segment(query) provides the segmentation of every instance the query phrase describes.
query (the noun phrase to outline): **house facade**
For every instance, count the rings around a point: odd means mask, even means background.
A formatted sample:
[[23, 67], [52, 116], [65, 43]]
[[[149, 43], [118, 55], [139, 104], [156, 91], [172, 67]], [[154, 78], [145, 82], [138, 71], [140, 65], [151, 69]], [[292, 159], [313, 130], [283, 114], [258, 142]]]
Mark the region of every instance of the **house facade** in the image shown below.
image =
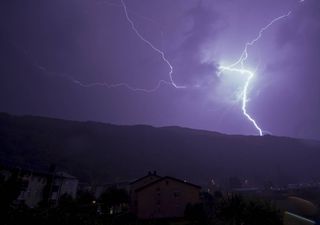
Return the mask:
[[152, 174], [146, 177], [145, 177], [139, 181], [140, 184], [144, 183], [144, 185], [140, 185], [134, 184], [132, 191], [134, 198], [133, 197], [132, 207], [133, 211], [137, 216], [137, 217], [142, 219], [163, 218], [175, 218], [184, 216], [185, 209], [188, 204], [195, 204], [200, 202], [200, 186], [195, 185], [172, 177], [158, 177], [160, 176], [155, 177], [156, 174]]
[[28, 207], [33, 208], [37, 206], [43, 199], [43, 191], [47, 184], [47, 177], [42, 175], [42, 174], [23, 171], [20, 171], [19, 178], [21, 181], [20, 193], [16, 200], [17, 203], [23, 203], [27, 205]]
[[55, 204], [58, 204], [60, 197], [64, 195], [68, 195], [72, 197], [72, 198], [76, 198], [76, 196], [78, 188], [78, 183], [79, 183], [77, 178], [67, 173], [63, 172], [58, 172], [53, 174], [52, 185], [51, 183], [52, 187], [51, 190], [49, 194], [50, 201]]
[[2, 166], [0, 169], [0, 174], [2, 179], [6, 180], [13, 176], [16, 181], [20, 189], [20, 193], [19, 193], [15, 202], [17, 204], [25, 203], [28, 207], [33, 208], [37, 206], [40, 202], [44, 201], [50, 204], [57, 205], [61, 196], [67, 194], [74, 198], [76, 197], [78, 185], [78, 179], [66, 173], [62, 172], [51, 172], [43, 171], [27, 168], [11, 166]]

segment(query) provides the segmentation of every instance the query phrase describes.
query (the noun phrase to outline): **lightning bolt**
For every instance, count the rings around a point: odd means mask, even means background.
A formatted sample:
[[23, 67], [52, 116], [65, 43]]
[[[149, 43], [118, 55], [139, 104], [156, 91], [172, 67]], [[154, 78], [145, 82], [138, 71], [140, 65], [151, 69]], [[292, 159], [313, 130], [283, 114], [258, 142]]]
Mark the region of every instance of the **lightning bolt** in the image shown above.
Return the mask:
[[246, 80], [242, 90], [242, 111], [244, 115], [253, 125], [258, 132], [261, 137], [263, 133], [263, 132], [261, 128], [255, 120], [248, 112], [247, 107], [247, 103], [249, 102], [248, 95], [248, 91], [250, 84], [252, 80], [255, 76], [256, 74], [255, 72], [245, 68], [245, 63], [249, 56], [248, 51], [249, 47], [254, 46], [255, 43], [260, 40], [263, 35], [264, 32], [270, 28], [273, 24], [290, 16], [292, 12], [293, 11], [289, 11], [288, 13], [280, 16], [272, 20], [272, 21], [262, 28], [260, 30], [258, 34], [254, 39], [249, 42], [246, 43], [242, 52], [242, 53], [239, 58], [236, 62], [228, 66], [220, 66], [218, 76], [219, 76], [225, 72], [225, 71], [239, 73], [242, 75], [247, 75]]
[[86, 84], [82, 82], [71, 77], [68, 77], [70, 81], [81, 86], [81, 87], [88, 88], [99, 86], [109, 88], [115, 88], [124, 87], [132, 91], [136, 91], [150, 93], [157, 91], [161, 86], [162, 84], [171, 85], [171, 83], [167, 81], [163, 80], [160, 80], [155, 87], [151, 89], [147, 89], [134, 87], [128, 84], [123, 82], [123, 83], [110, 84], [106, 83], [97, 82]]
[[[141, 15], [137, 12], [131, 9], [127, 8], [128, 13], [129, 13], [134, 16], [147, 21], [154, 24], [154, 25], [159, 26], [160, 26], [160, 24], [154, 20], [150, 18], [143, 15]], [[114, 7], [123, 8], [123, 5], [121, 4], [116, 3], [111, 1], [105, 0], [97, 0], [97, 3], [95, 4], [102, 5], [106, 5]]]
[[53, 75], [68, 80], [72, 83], [76, 84], [84, 88], [88, 88], [100, 86], [100, 87], [111, 88], [122, 88], [120, 87], [126, 88], [132, 91], [136, 91], [140, 92], [151, 93], [156, 91], [160, 88], [162, 84], [170, 85], [171, 83], [167, 81], [161, 80], [158, 83], [154, 88], [150, 89], [146, 89], [134, 87], [126, 83], [122, 83], [110, 84], [104, 82], [84, 83], [65, 73], [58, 73], [50, 71], [44, 67], [38, 64], [37, 61], [33, 61], [33, 66], [34, 66], [39, 70], [49, 75]]
[[[140, 33], [131, 17], [129, 15], [129, 10], [126, 5], [124, 0], [120, 0], [121, 4], [117, 5], [122, 7], [127, 21], [131, 28], [138, 38], [151, 48], [155, 53], [159, 54], [163, 62], [168, 66], [169, 70], [168, 75], [170, 80], [159, 80], [157, 84], [154, 88], [148, 89], [134, 87], [124, 82], [122, 83], [110, 84], [103, 82], [84, 83], [72, 77], [67, 74], [57, 74], [60, 76], [67, 79], [76, 84], [80, 86], [85, 88], [89, 88], [99, 86], [109, 88], [118, 88], [123, 87], [128, 89], [132, 91], [136, 91], [149, 93], [157, 91], [162, 85], [167, 85], [177, 89], [181, 89], [188, 88], [185, 86], [177, 85], [173, 78], [173, 67], [170, 62], [166, 57], [165, 53], [157, 47]], [[290, 16], [293, 11], [289, 11], [288, 13], [280, 16], [274, 19], [269, 23], [265, 26], [260, 29], [258, 35], [251, 41], [246, 43], [242, 52], [238, 60], [232, 64], [227, 66], [220, 66], [219, 68], [218, 77], [226, 71], [240, 74], [246, 76], [246, 80], [243, 87], [241, 96], [242, 107], [241, 107], [243, 115], [250, 121], [258, 132], [261, 137], [265, 131], [263, 131], [254, 118], [248, 113], [247, 107], [249, 100], [248, 95], [249, 89], [252, 79], [256, 76], [256, 72], [250, 70], [245, 67], [245, 64], [249, 56], [248, 52], [249, 48], [255, 45], [262, 37], [264, 32], [268, 30], [273, 24]], [[38, 64], [35, 65], [41, 70], [49, 74], [56, 74], [58, 73], [47, 71], [46, 68]], [[302, 3], [306, 0], [299, 0], [300, 3]]]
[[[49, 75], [57, 76], [67, 80], [84, 88], [100, 87], [111, 88], [125, 88], [131, 91], [140, 92], [151, 93], [156, 91], [163, 85], [167, 85], [173, 87], [177, 89], [182, 89], [187, 87], [185, 86], [177, 85], [174, 80], [172, 75], [173, 73], [173, 67], [167, 58], [166, 59], [165, 53], [158, 48], [154, 45], [141, 34], [136, 27], [135, 24], [129, 15], [129, 10], [125, 4], [124, 0], [120, 0], [122, 3], [118, 5], [108, 1], [98, 2], [99, 3], [107, 3], [118, 7], [122, 7], [126, 18], [132, 29], [136, 35], [152, 49], [159, 54], [164, 63], [169, 67], [169, 81], [163, 80], [159, 80], [156, 86], [153, 88], [148, 89], [135, 87], [125, 82], [117, 83], [97, 82], [86, 83], [79, 80], [68, 74], [64, 73], [59, 73], [50, 71], [46, 68], [38, 63], [27, 51], [23, 50], [22, 53], [32, 60], [32, 64], [41, 71]], [[133, 14], [151, 22], [156, 23], [152, 19], [142, 16], [132, 11]]]
[[[123, 82], [121, 83], [116, 83], [112, 84], [104, 82], [85, 83], [81, 81], [76, 79], [70, 75], [66, 73], [60, 73], [48, 70], [48, 69], [38, 63], [38, 62], [34, 60], [31, 62], [34, 67], [46, 74], [50, 76], [60, 77], [63, 79], [68, 80], [68, 81], [77, 85], [84, 88], [100, 87], [109, 88], [107, 89], [116, 88], [125, 88], [131, 91], [141, 92], [150, 93], [157, 91], [161, 86], [163, 84], [167, 85], [171, 85], [171, 83], [167, 81], [161, 80], [160, 80], [154, 88], [150, 89], [146, 89], [134, 87], [128, 84]], [[31, 56], [30, 59], [32, 59]]]
[[[186, 88], [186, 86], [182, 86], [178, 85], [174, 82], [172, 74], [173, 74], [173, 67], [169, 61], [165, 56], [164, 52], [159, 49], [156, 47], [139, 32], [135, 25], [133, 21], [130, 17], [128, 13], [127, 7], [124, 1], [125, 0], [121, 0], [121, 3], [123, 7], [125, 15], [127, 20], [131, 26], [132, 29], [138, 37], [156, 52], [160, 55], [163, 61], [168, 65], [169, 69], [169, 75], [170, 83], [173, 87], [178, 88]], [[164, 83], [168, 84], [168, 82], [164, 80], [160, 80], [158, 84], [158, 87], [160, 87], [160, 85], [159, 84]], [[155, 91], [157, 88], [156, 86]]]
[[138, 37], [141, 40], [145, 43], [153, 50], [160, 55], [160, 56], [163, 61], [169, 68], [169, 81], [163, 80], [159, 80], [157, 84], [154, 88], [150, 89], [138, 88], [132, 86], [126, 83], [121, 83], [111, 84], [99, 82], [90, 83], [86, 84], [69, 76], [67, 77], [70, 81], [83, 87], [88, 88], [98, 86], [110, 88], [113, 88], [124, 87], [132, 91], [137, 91], [149, 93], [157, 91], [163, 84], [166, 85], [170, 85], [178, 89], [186, 88], [186, 86], [177, 85], [174, 80], [173, 77], [173, 67], [167, 58], [166, 59], [165, 53], [158, 48], [143, 36], [138, 30], [135, 25], [135, 24], [129, 15], [128, 9], [124, 1], [125, 0], [119, 0], [121, 1], [121, 5], [124, 11], [125, 16], [131, 28]]
[[130, 84], [124, 83], [109, 84], [105, 82], [84, 83], [76, 79], [72, 76], [66, 73], [60, 73], [48, 70], [47, 68], [39, 64], [37, 60], [33, 57], [31, 53], [26, 50], [26, 49], [19, 47], [19, 45], [14, 42], [10, 41], [9, 44], [10, 44], [15, 48], [21, 52], [25, 57], [29, 59], [31, 64], [40, 71], [49, 76], [52, 76], [59, 77], [84, 88], [88, 88], [100, 86], [100, 87], [111, 88], [122, 88], [120, 87], [126, 88], [132, 91], [137, 91], [149, 93], [156, 91], [163, 84], [170, 85], [170, 82], [162, 80], [161, 79], [153, 89], [148, 89], [138, 88], [128, 85]]

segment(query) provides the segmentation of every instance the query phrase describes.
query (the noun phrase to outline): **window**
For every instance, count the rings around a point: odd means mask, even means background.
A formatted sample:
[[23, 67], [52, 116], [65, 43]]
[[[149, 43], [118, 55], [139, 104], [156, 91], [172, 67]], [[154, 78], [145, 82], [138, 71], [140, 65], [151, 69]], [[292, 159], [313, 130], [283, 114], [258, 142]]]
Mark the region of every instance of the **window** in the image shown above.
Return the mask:
[[160, 187], [157, 187], [156, 190], [156, 196], [159, 198], [161, 194], [160, 189]]
[[59, 186], [58, 185], [54, 185], [52, 188], [52, 192], [58, 192], [59, 188]]
[[174, 191], [173, 196], [176, 198], [180, 197], [181, 194], [180, 191]]
[[27, 180], [23, 180], [25, 181], [22, 181], [20, 189], [22, 190], [20, 191], [26, 191], [28, 187], [29, 183], [29, 181]]

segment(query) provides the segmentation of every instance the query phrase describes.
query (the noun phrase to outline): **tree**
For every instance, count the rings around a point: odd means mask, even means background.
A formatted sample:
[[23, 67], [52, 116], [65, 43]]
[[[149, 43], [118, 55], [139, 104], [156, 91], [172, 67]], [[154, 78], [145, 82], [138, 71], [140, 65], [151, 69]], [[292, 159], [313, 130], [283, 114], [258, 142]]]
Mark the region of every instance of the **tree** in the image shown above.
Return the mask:
[[207, 214], [205, 210], [204, 205], [200, 203], [196, 204], [189, 204], [186, 206], [185, 213], [185, 218], [193, 222], [198, 222], [201, 224], [202, 224], [208, 219]]
[[13, 201], [17, 199], [21, 191], [21, 187], [22, 183], [21, 179], [18, 176], [18, 174], [15, 170], [7, 180], [4, 176], [1, 176], [0, 179], [0, 200], [1, 198], [0, 205], [0, 210], [3, 212], [7, 212]]
[[216, 214], [219, 219], [225, 222], [230, 225], [243, 225], [245, 212], [245, 207], [246, 205], [244, 199], [239, 195], [231, 195], [221, 201], [221, 202], [216, 209]]
[[118, 189], [113, 187], [110, 188], [109, 188], [103, 193], [102, 194], [99, 199], [99, 203], [101, 204], [102, 208], [103, 211], [108, 213], [109, 214], [116, 214], [124, 210], [124, 207], [121, 207], [128, 204], [129, 200], [129, 196], [126, 190], [122, 189]]
[[232, 225], [271, 225], [269, 224], [276, 225], [282, 225], [282, 214], [280, 210], [279, 210], [273, 205], [269, 202], [263, 200], [253, 199], [245, 199], [239, 195], [231, 195], [221, 201], [216, 210], [216, 215], [219, 220], [227, 224]]
[[244, 221], [245, 221], [245, 225], [257, 225], [255, 224], [264, 225], [271, 225], [269, 224], [276, 225], [281, 225], [283, 221], [282, 220], [282, 214], [280, 210], [276, 209], [276, 207], [269, 202], [260, 200], [252, 200], [247, 203], [245, 212], [245, 216]]
[[78, 196], [76, 200], [79, 205], [89, 205], [93, 204], [94, 200], [95, 202], [95, 196], [94, 198], [93, 194], [88, 191], [82, 191], [77, 194]]

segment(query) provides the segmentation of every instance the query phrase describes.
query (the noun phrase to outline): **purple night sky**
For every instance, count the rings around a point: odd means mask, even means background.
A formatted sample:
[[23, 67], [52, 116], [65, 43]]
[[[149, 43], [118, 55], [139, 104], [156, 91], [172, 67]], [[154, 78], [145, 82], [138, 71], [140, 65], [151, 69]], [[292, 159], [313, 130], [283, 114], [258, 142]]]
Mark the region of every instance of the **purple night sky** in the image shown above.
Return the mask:
[[[124, 86], [111, 88], [89, 84], [101, 83], [114, 84], [125, 83], [136, 88], [153, 89], [161, 79], [170, 82], [168, 65], [162, 60], [161, 55], [140, 39], [132, 29], [126, 17], [120, 0], [41, 0], [25, 1], [12, 0], [0, 2], [0, 111], [17, 114], [29, 114], [77, 120], [89, 120], [107, 122], [117, 124], [148, 124], [156, 126], [168, 126], [175, 125], [193, 128], [211, 130], [231, 134], [243, 134], [258, 135], [257, 131], [241, 112], [241, 91], [245, 81], [241, 75], [234, 73], [217, 76], [219, 66], [233, 64], [240, 56], [246, 43], [258, 36], [259, 30], [275, 18], [292, 11], [290, 16], [273, 24], [256, 44], [249, 48], [246, 68], [256, 72], [249, 88], [247, 110], [263, 130], [276, 135], [316, 139], [320, 139], [320, 75], [319, 71], [320, 59], [320, 0], [306, 0], [302, 2], [298, 0], [201, 0], [125, 0], [129, 15], [141, 35], [164, 52], [174, 71], [172, 75], [175, 83], [187, 87], [180, 90], [164, 83], [157, 91], [150, 93], [130, 90]], [[75, 80], [90, 86], [84, 88]]]

